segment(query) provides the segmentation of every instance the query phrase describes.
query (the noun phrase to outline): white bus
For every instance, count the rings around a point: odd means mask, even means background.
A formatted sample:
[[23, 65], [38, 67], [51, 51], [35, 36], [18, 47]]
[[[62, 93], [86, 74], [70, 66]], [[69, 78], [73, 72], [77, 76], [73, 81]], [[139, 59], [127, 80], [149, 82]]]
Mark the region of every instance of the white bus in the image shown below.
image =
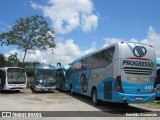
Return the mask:
[[26, 88], [27, 84], [27, 76], [24, 68], [14, 67], [3, 67], [5, 68], [0, 68], [0, 90], [1, 92], [7, 90], [15, 91], [18, 92], [22, 89]]
[[152, 102], [155, 100], [155, 96], [156, 88], [154, 82], [156, 75], [156, 57], [155, 52], [153, 47], [149, 45], [138, 43], [134, 43], [121, 42], [114, 44], [100, 50], [81, 57], [75, 60], [71, 64], [71, 73], [69, 77], [70, 89], [71, 93], [79, 93], [88, 96], [92, 97], [92, 100], [95, 105], [97, 105], [102, 101], [114, 102], [123, 103], [141, 103]]

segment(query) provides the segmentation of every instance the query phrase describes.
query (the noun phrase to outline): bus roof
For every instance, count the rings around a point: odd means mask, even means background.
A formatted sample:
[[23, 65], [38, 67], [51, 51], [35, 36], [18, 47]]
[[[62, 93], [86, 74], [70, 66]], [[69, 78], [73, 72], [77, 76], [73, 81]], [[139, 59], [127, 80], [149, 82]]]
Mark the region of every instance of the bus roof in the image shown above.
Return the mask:
[[66, 70], [70, 68], [70, 65], [64, 65], [62, 66], [57, 66], [56, 69], [62, 69], [60, 68], [66, 69]]
[[74, 60], [72, 63], [78, 62], [79, 61], [92, 55], [104, 50], [113, 46], [120, 43], [121, 42], [116, 42], [118, 43], [115, 43], [109, 46], [103, 48], [97, 51], [92, 52], [88, 54], [82, 56]]
[[120, 41], [122, 42], [118, 42], [105, 47], [97, 51], [92, 52], [88, 54], [82, 56], [78, 58], [75, 59], [75, 61], [74, 59], [72, 63], [78, 62], [79, 61], [92, 55], [102, 51], [106, 49], [116, 45], [120, 45], [124, 43], [129, 43], [138, 44], [147, 45], [152, 47], [152, 46], [144, 43], [134, 42], [128, 42]]
[[41, 69], [55, 69], [55, 66], [51, 65], [38, 64], [37, 63], [36, 68]]
[[18, 67], [1, 67], [0, 69], [4, 69], [13, 68], [25, 69], [26, 68]]

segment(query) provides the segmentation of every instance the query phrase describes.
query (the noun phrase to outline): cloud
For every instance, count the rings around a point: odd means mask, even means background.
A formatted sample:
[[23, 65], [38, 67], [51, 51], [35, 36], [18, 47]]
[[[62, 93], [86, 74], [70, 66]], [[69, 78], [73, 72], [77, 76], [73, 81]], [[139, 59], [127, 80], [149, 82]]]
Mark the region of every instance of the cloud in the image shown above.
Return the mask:
[[[41, 52], [37, 50], [36, 53], [37, 54], [27, 54], [26, 57], [25, 61], [29, 62], [27, 61], [32, 62], [38, 62], [36, 61], [41, 62], [44, 60], [44, 56], [42, 56]], [[21, 51], [17, 49], [12, 49], [14, 50], [11, 50], [7, 53], [5, 53], [5, 56], [8, 57], [11, 55], [9, 54], [14, 54], [16, 52], [17, 53], [17, 57], [22, 61], [24, 56], [24, 52]]]
[[104, 41], [105, 39], [105, 44], [104, 42], [103, 47], [106, 47], [117, 42], [124, 41], [123, 39], [115, 38], [105, 38]]
[[[91, 48], [83, 51], [81, 50], [80, 50], [79, 46], [78, 46], [75, 44], [73, 39], [64, 40], [63, 38], [57, 38], [56, 41], [56, 49], [54, 50], [54, 54], [51, 53], [51, 51], [41, 51], [37, 50], [36, 53], [37, 54], [27, 54], [26, 57], [25, 61], [30, 62], [37, 62], [37, 61], [42, 63], [42, 62], [46, 61], [45, 64], [51, 64], [55, 65], [59, 62], [61, 62], [64, 66], [64, 64], [68, 64], [72, 62], [75, 59], [83, 55], [87, 54], [96, 50], [96, 44], [97, 43], [93, 42]], [[22, 61], [24, 54], [24, 52], [22, 52], [19, 50], [14, 49], [12, 50], [11, 50], [7, 53], [5, 55], [7, 58], [10, 54], [14, 54], [12, 53], [16, 52], [18, 53], [18, 58]]]
[[31, 4], [32, 8], [37, 9], [39, 9], [43, 11], [44, 15], [45, 16], [50, 18], [52, 22], [52, 26], [53, 26], [56, 33], [63, 34], [67, 34], [75, 30], [80, 28], [84, 32], [88, 32], [92, 30], [97, 28], [98, 24], [98, 16], [94, 14], [94, 6], [92, 0], [49, 0], [49, 5], [47, 6], [37, 4], [33, 2], [31, 2]]
[[6, 23], [0, 21], [0, 32], [6, 32], [11, 29], [11, 26], [6, 24]]
[[156, 33], [156, 32], [152, 26], [150, 26], [148, 30], [148, 32], [146, 38], [139, 40], [138, 40], [134, 38], [129, 39], [131, 40], [126, 40], [118, 38], [106, 38], [105, 39], [104, 38], [105, 42], [103, 46], [104, 47], [112, 44], [118, 42], [122, 41], [133, 42], [138, 42], [152, 45], [154, 48], [156, 53], [157, 59], [160, 59], [160, 50], [159, 52], [160, 44], [160, 34]]

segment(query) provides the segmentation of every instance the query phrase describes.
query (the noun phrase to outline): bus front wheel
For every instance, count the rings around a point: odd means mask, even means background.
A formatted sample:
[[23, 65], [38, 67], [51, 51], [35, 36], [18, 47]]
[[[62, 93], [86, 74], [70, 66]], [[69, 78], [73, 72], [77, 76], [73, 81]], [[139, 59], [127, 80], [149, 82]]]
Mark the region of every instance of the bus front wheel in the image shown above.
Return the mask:
[[94, 88], [94, 90], [92, 90], [92, 101], [95, 106], [96, 106], [100, 105], [102, 101], [97, 98], [97, 92]]

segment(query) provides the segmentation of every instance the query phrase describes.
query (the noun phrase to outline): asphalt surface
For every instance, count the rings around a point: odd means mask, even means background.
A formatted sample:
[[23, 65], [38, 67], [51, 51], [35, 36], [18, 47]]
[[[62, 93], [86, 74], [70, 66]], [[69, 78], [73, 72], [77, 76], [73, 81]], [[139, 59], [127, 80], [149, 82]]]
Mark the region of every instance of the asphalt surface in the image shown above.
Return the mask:
[[74, 117], [78, 120], [81, 116], [84, 119], [88, 119], [92, 118], [97, 119], [99, 118], [104, 119], [104, 117], [109, 119], [109, 117], [115, 117], [115, 119], [119, 118], [120, 119], [124, 118], [127, 119], [136, 119], [137, 117], [143, 119], [149, 119], [154, 117], [154, 119], [159, 119], [155, 116], [160, 115], [158, 111], [158, 109], [145, 108], [136, 104], [127, 105], [108, 103], [104, 103], [103, 102], [101, 106], [94, 106], [91, 101], [91, 98], [81, 95], [77, 94], [73, 96], [70, 93], [66, 92], [55, 91], [50, 93], [43, 93], [45, 92], [37, 93], [32, 93], [30, 89], [25, 89], [24, 91], [23, 89], [20, 93], [10, 92], [0, 93], [0, 111], [14, 112], [16, 116], [16, 113], [20, 113], [24, 115], [32, 113], [40, 113], [42, 117], [47, 117], [48, 120], [50, 116], [59, 119], [62, 117], [63, 120], [64, 116], [66, 118]]

